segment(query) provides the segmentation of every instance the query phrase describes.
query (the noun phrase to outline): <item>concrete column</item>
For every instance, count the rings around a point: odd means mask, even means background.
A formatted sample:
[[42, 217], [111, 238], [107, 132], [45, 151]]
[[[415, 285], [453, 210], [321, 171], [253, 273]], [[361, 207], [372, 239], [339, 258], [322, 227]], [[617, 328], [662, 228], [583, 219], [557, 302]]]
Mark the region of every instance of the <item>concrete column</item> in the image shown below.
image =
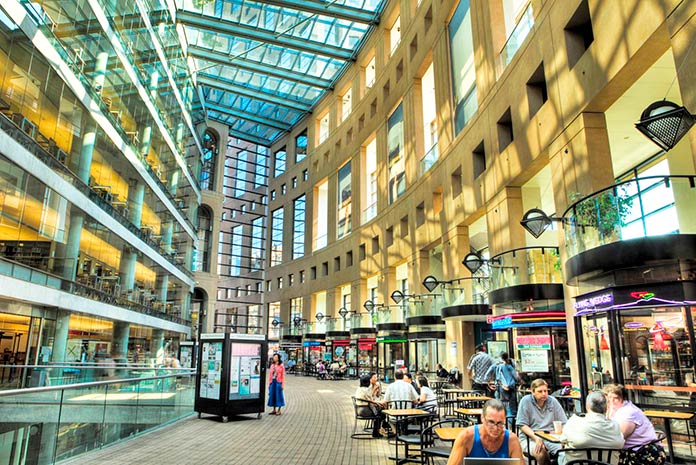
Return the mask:
[[141, 225], [142, 210], [143, 206], [145, 190], [145, 183], [136, 180], [134, 187], [133, 185], [129, 190], [129, 196], [128, 200], [129, 206], [129, 219], [136, 227], [140, 227]]
[[67, 344], [69, 331], [70, 313], [62, 310], [56, 310], [56, 325], [54, 337], [53, 348], [51, 355], [51, 362], [56, 363], [60, 363], [66, 361]]
[[152, 125], [147, 125], [149, 126], [144, 127], [142, 131], [141, 137], [140, 154], [143, 158], [147, 157], [150, 150], [151, 145], [152, 133]]
[[109, 55], [107, 52], [99, 52], [96, 57], [95, 64], [95, 68], [93, 80], [93, 85], [95, 89], [103, 89], [108, 61]]
[[162, 249], [168, 252], [171, 250], [172, 235], [173, 227], [173, 223], [171, 219], [167, 221], [162, 223], [160, 227], [160, 234], [161, 236], [160, 241], [160, 245]]
[[78, 258], [80, 251], [80, 244], [81, 234], [84, 223], [84, 213], [76, 207], [72, 206], [70, 209], [70, 224], [67, 237], [67, 241], [63, 247], [62, 255], [65, 260], [59, 272], [61, 277], [74, 282], [76, 275]]
[[152, 329], [151, 350], [151, 357], [153, 358], [156, 365], [162, 365], [164, 362], [164, 330], [158, 329]]
[[169, 180], [169, 191], [172, 196], [176, 196], [177, 191], [180, 178], [182, 173], [180, 169], [177, 167], [171, 170], [170, 169]]
[[337, 299], [340, 299], [340, 292], [337, 292], [336, 288], [331, 288], [326, 290], [326, 302], [325, 317], [338, 317], [338, 308], [340, 308], [340, 303], [337, 307]]
[[162, 273], [157, 277], [156, 286], [156, 290], [157, 300], [161, 303], [163, 307], [163, 312], [167, 301], [168, 293], [168, 289], [169, 275], [166, 273]]
[[116, 321], [113, 324], [112, 343], [111, 354], [113, 359], [118, 362], [123, 362], [127, 361], [128, 347], [130, 328], [129, 323]]
[[96, 144], [97, 125], [94, 121], [90, 120], [86, 123], [82, 137], [82, 143], [80, 151], [80, 156], [77, 168], [77, 177], [86, 184], [89, 184], [91, 166], [95, 144]]
[[133, 250], [129, 247], [125, 247], [122, 252], [119, 267], [120, 284], [122, 291], [128, 291], [134, 289], [135, 279], [135, 270], [137, 259], [137, 252]]

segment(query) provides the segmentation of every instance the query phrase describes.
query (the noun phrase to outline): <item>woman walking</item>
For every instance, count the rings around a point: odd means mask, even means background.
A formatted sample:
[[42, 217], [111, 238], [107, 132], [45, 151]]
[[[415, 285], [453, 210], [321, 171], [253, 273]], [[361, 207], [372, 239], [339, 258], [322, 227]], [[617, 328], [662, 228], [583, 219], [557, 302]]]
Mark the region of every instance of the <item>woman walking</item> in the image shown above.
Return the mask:
[[281, 407], [285, 406], [283, 388], [284, 388], [285, 370], [280, 354], [276, 353], [272, 355], [272, 362], [269, 373], [269, 391], [268, 406], [274, 409], [268, 414], [281, 416]]

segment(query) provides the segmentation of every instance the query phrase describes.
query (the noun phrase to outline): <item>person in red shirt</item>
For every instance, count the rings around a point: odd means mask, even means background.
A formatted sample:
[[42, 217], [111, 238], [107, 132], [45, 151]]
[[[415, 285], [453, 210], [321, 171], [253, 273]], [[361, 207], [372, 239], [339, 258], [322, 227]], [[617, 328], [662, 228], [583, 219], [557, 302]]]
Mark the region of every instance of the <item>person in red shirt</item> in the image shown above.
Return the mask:
[[274, 409], [268, 414], [273, 415], [281, 415], [281, 407], [285, 406], [284, 395], [283, 388], [284, 390], [285, 370], [280, 354], [276, 353], [272, 355], [272, 363], [269, 372], [269, 396], [267, 405]]

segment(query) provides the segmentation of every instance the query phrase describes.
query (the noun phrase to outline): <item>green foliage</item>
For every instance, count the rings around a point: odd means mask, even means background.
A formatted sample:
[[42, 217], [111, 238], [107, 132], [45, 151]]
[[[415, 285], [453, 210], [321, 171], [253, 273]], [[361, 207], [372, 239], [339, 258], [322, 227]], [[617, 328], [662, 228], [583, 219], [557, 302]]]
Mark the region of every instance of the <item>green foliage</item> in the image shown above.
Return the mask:
[[[608, 190], [588, 198], [576, 204], [574, 209], [575, 217], [575, 226], [582, 228], [595, 228], [598, 232], [600, 239], [604, 239], [620, 232], [620, 227], [625, 226], [625, 218], [630, 212], [632, 206], [633, 200], [629, 197], [613, 190]], [[585, 196], [578, 193], [571, 193], [569, 197], [572, 203]], [[622, 193], [625, 193], [625, 189], [622, 189]]]

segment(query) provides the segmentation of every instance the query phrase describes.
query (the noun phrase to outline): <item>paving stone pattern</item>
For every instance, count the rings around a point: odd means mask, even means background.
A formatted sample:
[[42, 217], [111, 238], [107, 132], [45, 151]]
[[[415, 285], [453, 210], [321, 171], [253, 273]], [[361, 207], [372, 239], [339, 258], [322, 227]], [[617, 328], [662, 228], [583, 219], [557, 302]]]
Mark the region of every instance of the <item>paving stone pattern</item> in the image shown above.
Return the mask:
[[389, 464], [387, 456], [393, 454], [394, 448], [386, 439], [351, 439], [354, 421], [353, 407], [350, 398], [358, 385], [358, 380], [320, 381], [310, 377], [288, 376], [286, 380], [286, 405], [280, 417], [264, 414], [261, 420], [256, 420], [256, 415], [233, 417], [225, 424], [217, 417], [205, 415], [199, 420], [197, 414], [147, 434], [62, 462], [60, 465], [121, 465], [125, 464], [156, 465], [200, 464], [205, 465], [241, 464], [250, 465], [322, 465], [335, 464], [356, 465]]

